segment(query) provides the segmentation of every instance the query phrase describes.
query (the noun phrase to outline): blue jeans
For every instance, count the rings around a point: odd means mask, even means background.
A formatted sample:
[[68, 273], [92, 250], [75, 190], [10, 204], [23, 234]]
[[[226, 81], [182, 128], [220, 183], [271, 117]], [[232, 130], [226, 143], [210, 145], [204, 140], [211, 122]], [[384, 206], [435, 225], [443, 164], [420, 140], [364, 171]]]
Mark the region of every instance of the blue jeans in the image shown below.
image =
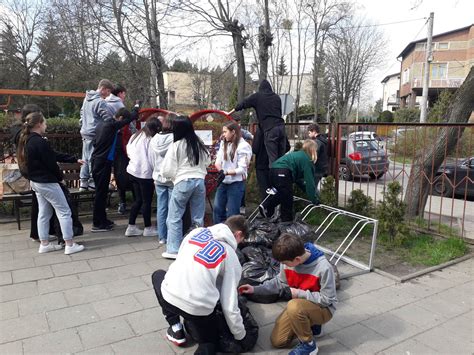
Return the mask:
[[87, 186], [90, 180], [92, 180], [92, 170], [91, 159], [93, 151], [93, 143], [92, 139], [84, 138], [82, 140], [82, 158], [85, 162], [80, 169], [80, 173], [81, 185]]
[[186, 205], [189, 200], [191, 213], [191, 221], [193, 226], [203, 226], [205, 210], [205, 197], [206, 193], [204, 179], [194, 178], [181, 181], [174, 186], [169, 203], [169, 206], [167, 222], [168, 233], [167, 238], [167, 253], [177, 254], [181, 243], [183, 239], [182, 222], [182, 218], [186, 208]]
[[172, 184], [171, 186], [159, 184], [155, 184], [157, 199], [157, 226], [159, 238], [161, 240], [167, 241], [167, 224], [166, 226], [167, 220], [169, 207], [169, 203], [173, 189]]
[[242, 199], [245, 189], [245, 184], [243, 181], [240, 181], [229, 184], [220, 184], [216, 191], [214, 203], [213, 216], [213, 223], [215, 224], [224, 222], [227, 218], [231, 216], [240, 214], [240, 208]]

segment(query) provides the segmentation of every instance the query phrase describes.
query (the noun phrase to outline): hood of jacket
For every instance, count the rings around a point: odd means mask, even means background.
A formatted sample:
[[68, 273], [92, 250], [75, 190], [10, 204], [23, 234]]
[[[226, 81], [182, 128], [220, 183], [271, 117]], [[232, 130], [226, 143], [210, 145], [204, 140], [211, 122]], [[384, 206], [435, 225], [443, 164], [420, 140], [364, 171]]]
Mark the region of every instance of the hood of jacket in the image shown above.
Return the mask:
[[212, 232], [212, 234], [214, 239], [225, 242], [225, 243], [229, 245], [235, 250], [236, 250], [237, 246], [237, 240], [236, 240], [234, 235], [230, 229], [226, 224], [221, 223], [207, 228]]
[[319, 258], [319, 257], [324, 256], [324, 253], [315, 246], [314, 244], [310, 243], [305, 243], [304, 245], [305, 249], [309, 251], [311, 255], [310, 256], [304, 263], [305, 265], [310, 264]]
[[110, 94], [105, 100], [107, 101], [105, 102], [112, 103], [122, 103], [122, 100], [118, 97], [113, 94]]
[[98, 98], [100, 98], [100, 93], [95, 90], [90, 90], [86, 92], [86, 100], [88, 101], [92, 101]]
[[268, 81], [269, 80], [264, 79], [260, 84], [258, 90], [258, 92], [266, 94], [272, 93], [273, 95], [273, 91], [271, 85]]
[[318, 140], [327, 145], [328, 143], [328, 137], [324, 134], [317, 134], [319, 135], [315, 138]]

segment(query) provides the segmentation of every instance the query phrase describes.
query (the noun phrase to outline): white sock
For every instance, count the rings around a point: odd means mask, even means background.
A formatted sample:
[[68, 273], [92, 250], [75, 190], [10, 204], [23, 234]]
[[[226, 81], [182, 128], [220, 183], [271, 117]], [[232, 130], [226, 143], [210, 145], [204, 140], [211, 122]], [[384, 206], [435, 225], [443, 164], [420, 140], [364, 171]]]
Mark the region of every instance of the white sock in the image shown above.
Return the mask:
[[183, 328], [181, 323], [177, 323], [173, 325], [172, 324], [172, 329], [175, 333], [176, 332], [182, 329]]

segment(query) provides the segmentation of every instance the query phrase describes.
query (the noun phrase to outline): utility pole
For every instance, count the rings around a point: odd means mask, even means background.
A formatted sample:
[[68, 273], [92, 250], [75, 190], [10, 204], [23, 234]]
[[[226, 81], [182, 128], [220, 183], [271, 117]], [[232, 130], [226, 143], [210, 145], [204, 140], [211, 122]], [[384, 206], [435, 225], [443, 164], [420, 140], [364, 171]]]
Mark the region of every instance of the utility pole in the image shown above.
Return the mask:
[[434, 14], [432, 11], [428, 20], [428, 30], [427, 39], [426, 56], [424, 69], [423, 84], [422, 99], [421, 104], [420, 123], [425, 123], [427, 118], [428, 98], [429, 82], [430, 68], [430, 64], [432, 60], [432, 42], [433, 26]]

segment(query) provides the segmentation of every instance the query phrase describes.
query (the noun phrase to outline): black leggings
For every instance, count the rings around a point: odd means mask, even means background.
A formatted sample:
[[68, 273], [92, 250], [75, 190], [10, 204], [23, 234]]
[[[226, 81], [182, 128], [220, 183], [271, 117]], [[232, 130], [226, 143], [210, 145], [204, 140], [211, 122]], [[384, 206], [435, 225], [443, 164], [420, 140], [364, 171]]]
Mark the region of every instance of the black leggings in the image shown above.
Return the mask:
[[270, 178], [271, 186], [277, 188], [277, 193], [269, 198], [265, 204], [269, 215], [272, 215], [276, 206], [280, 205], [280, 216], [282, 222], [286, 222], [293, 221], [293, 182], [291, 170], [287, 169], [282, 169], [272, 168], [270, 171]]
[[144, 221], [144, 227], [151, 227], [151, 208], [154, 190], [155, 190], [153, 179], [143, 179], [135, 177], [130, 175], [132, 183], [133, 188], [135, 193], [135, 198], [134, 202], [131, 207], [130, 211], [129, 222], [130, 225], [135, 225], [137, 216], [141, 209]]
[[161, 285], [166, 274], [165, 270], [156, 270], [152, 276], [152, 281], [156, 296], [162, 309], [162, 312], [170, 326], [180, 322], [180, 316], [187, 321], [194, 331], [193, 337], [195, 336], [200, 344], [207, 344], [205, 343], [217, 344], [218, 338], [218, 332], [216, 315], [215, 310], [209, 315], [205, 316], [197, 316], [189, 314], [167, 302], [163, 297], [161, 291]]

